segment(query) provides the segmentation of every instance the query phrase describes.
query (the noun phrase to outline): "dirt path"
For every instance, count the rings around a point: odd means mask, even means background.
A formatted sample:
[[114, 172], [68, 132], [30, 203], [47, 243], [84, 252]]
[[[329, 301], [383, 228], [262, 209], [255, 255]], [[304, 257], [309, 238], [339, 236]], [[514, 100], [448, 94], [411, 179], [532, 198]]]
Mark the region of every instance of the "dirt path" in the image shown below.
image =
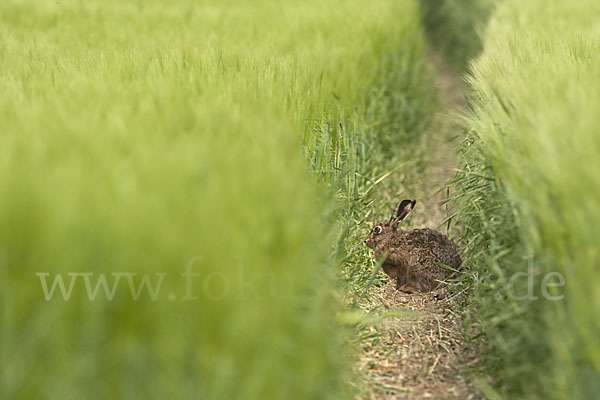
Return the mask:
[[[363, 308], [380, 318], [380, 323], [371, 327], [372, 338], [364, 342], [359, 368], [367, 377], [369, 390], [364, 397], [374, 399], [419, 399], [423, 398], [442, 399], [476, 399], [483, 398], [466, 376], [460, 375], [466, 366], [477, 364], [476, 352], [463, 342], [462, 321], [455, 298], [451, 296], [439, 301], [432, 295], [408, 295], [395, 290], [393, 282], [384, 286], [372, 288], [371, 299]], [[417, 207], [410, 221], [410, 228], [428, 227], [439, 228], [448, 213], [441, 203], [444, 195], [435, 193], [453, 176], [456, 163], [455, 143], [451, 140], [461, 132], [453, 114], [459, 108], [464, 107], [464, 94], [466, 86], [461, 79], [450, 71], [440, 59], [430, 55], [430, 62], [436, 72], [442, 100], [442, 112], [436, 115], [432, 133], [428, 136], [424, 153], [429, 159], [424, 169], [409, 186], [418, 200]]]

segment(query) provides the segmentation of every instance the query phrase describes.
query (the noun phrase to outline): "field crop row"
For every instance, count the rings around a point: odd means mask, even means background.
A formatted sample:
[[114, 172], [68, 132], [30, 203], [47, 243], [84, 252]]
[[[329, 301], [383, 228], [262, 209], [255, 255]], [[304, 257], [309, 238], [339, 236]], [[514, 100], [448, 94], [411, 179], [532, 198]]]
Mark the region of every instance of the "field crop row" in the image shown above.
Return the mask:
[[600, 106], [600, 91], [598, 85], [600, 44], [600, 5], [594, 1], [527, 1], [506, 0], [499, 3], [484, 39], [484, 52], [472, 65], [470, 110], [467, 137], [462, 146], [461, 170], [456, 181], [456, 202], [469, 265], [476, 274], [474, 305], [479, 331], [485, 338], [490, 351], [483, 355], [489, 368], [488, 372], [507, 398], [595, 399], [600, 389], [600, 321], [600, 292], [596, 289], [600, 278], [598, 244], [600, 233], [600, 144], [598, 110]]

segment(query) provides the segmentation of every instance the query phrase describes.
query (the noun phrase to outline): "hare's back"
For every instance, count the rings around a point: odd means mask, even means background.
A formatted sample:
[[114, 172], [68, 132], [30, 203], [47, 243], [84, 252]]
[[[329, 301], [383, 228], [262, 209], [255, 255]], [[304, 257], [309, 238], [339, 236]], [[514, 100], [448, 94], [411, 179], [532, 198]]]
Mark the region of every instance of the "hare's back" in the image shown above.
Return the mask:
[[403, 247], [411, 253], [414, 262], [431, 267], [441, 263], [451, 266], [453, 268], [458, 269], [462, 262], [455, 244], [445, 235], [437, 231], [426, 228], [402, 232], [401, 237], [402, 237]]

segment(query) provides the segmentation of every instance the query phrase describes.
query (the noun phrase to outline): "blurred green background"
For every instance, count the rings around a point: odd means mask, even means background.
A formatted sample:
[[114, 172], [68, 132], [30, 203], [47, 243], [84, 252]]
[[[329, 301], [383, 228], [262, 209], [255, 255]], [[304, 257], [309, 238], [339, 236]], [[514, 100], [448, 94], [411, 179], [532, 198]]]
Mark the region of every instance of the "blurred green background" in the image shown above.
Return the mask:
[[[360, 339], [352, 325], [363, 318], [347, 312], [348, 304], [364, 296], [373, 280], [373, 261], [362, 243], [368, 221], [387, 212], [401, 188], [389, 186], [413, 179], [427, 166], [433, 115], [441, 108], [427, 54], [442, 55], [456, 73], [466, 73], [470, 84], [456, 179], [448, 185], [469, 273], [470, 297], [462, 304], [469, 341], [482, 349], [479, 386], [489, 398], [595, 398], [600, 380], [598, 260], [598, 110], [599, 9], [595, 2], [490, 0], [254, 1], [131, 0], [3, 0], [0, 9], [0, 399], [204, 398], [208, 399], [349, 398], [361, 390], [353, 365]], [[533, 255], [536, 289], [548, 272], [560, 272], [565, 278], [564, 301], [518, 301], [509, 295], [528, 288], [510, 286], [510, 277], [527, 269], [526, 256]]]

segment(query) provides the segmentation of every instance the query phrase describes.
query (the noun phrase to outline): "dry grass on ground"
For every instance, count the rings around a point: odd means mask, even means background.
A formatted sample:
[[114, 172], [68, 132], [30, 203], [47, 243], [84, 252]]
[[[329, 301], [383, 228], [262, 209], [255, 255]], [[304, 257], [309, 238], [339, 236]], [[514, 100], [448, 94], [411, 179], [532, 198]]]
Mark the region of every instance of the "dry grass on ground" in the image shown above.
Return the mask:
[[[466, 343], [458, 303], [461, 293], [453, 293], [439, 300], [434, 294], [406, 294], [395, 290], [395, 283], [389, 282], [383, 286], [370, 288], [369, 298], [361, 306], [364, 311], [374, 316], [379, 322], [367, 328], [362, 337], [369, 337], [362, 341], [362, 356], [357, 367], [367, 380], [367, 392], [362, 395], [370, 399], [479, 399], [483, 398], [464, 371], [478, 367], [477, 350]], [[411, 217], [411, 226], [404, 229], [428, 227], [446, 232], [444, 221], [449, 212], [442, 203], [445, 196], [438, 190], [453, 177], [456, 160], [455, 141], [461, 129], [453, 115], [464, 106], [464, 83], [445, 66], [439, 57], [431, 56], [430, 61], [437, 73], [439, 86], [443, 102], [442, 112], [437, 115], [433, 130], [425, 144], [425, 155], [429, 157], [425, 168], [417, 177], [416, 181], [408, 184], [414, 191], [413, 195], [418, 199], [418, 207]]]

